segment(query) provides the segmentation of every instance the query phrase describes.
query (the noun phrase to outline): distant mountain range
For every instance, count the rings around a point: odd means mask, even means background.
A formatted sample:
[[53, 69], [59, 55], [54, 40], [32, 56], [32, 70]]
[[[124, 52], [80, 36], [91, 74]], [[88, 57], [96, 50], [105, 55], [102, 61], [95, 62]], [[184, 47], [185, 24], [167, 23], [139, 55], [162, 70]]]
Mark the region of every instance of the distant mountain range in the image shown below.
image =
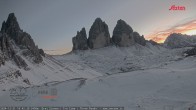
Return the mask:
[[191, 35], [193, 36], [178, 33], [174, 33], [170, 35], [169, 35], [165, 41], [164, 44], [166, 47], [172, 48], [176, 48], [189, 47], [195, 47], [196, 45], [196, 35]]

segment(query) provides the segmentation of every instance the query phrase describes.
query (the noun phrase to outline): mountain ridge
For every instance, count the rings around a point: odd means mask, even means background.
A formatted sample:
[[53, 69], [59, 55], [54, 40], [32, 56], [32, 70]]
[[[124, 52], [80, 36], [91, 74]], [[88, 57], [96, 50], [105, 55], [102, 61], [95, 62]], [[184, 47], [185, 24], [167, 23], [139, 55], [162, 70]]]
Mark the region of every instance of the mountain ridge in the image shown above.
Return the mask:
[[196, 45], [196, 35], [189, 35], [178, 33], [173, 33], [171, 34], [167, 37], [167, 38], [164, 43], [165, 46], [169, 48], [175, 48], [190, 47], [195, 47]]

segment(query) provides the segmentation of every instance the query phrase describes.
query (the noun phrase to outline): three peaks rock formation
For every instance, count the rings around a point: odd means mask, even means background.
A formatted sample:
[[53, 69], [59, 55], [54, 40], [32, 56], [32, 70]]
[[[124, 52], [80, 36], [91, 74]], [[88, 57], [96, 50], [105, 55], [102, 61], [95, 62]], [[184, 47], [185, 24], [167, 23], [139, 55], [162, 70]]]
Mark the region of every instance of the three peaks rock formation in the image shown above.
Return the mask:
[[5, 61], [12, 60], [15, 62], [18, 67], [23, 68], [24, 66], [25, 70], [28, 66], [24, 59], [21, 57], [27, 57], [32, 59], [32, 62], [36, 63], [40, 63], [43, 61], [42, 56], [44, 56], [45, 55], [42, 49], [38, 49], [30, 35], [22, 30], [21, 30], [14, 13], [10, 13], [7, 20], [2, 23], [2, 25], [0, 33], [0, 65], [3, 64], [5, 64]]
[[87, 38], [86, 32], [84, 27], [80, 32], [77, 32], [77, 35], [72, 39], [73, 45], [73, 51], [76, 50], [83, 50], [92, 49], [96, 49], [104, 47], [111, 45], [115, 45], [121, 47], [125, 47], [130, 46], [136, 44], [136, 43], [141, 45], [144, 46], [146, 45], [146, 39], [145, 41], [143, 34], [141, 37], [138, 32], [134, 32], [132, 28], [124, 21], [120, 19], [121, 20], [118, 20], [116, 25], [113, 31], [113, 35], [111, 39], [110, 36], [108, 26], [106, 23], [101, 20], [101, 18], [96, 18], [93, 24], [90, 29], [89, 33], [89, 37]]

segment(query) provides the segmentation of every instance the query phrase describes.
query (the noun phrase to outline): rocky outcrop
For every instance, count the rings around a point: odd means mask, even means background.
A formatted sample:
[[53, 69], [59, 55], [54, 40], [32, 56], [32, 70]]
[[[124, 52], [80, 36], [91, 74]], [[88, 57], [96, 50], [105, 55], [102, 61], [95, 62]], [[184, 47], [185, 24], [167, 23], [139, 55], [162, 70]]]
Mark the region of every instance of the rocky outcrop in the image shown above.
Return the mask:
[[2, 36], [0, 36], [0, 42], [1, 46], [0, 47], [1, 47], [1, 51], [4, 58], [6, 60], [13, 57], [16, 52], [15, 53], [14, 47], [12, 42], [11, 44], [11, 41], [9, 37], [8, 38], [7, 34], [2, 34]]
[[0, 44], [1, 50], [0, 50], [2, 54], [0, 60], [1, 64], [4, 64], [5, 62], [5, 60], [13, 59], [16, 64], [19, 68], [25, 68], [29, 65], [25, 64], [27, 63], [19, 56], [15, 54], [17, 53], [14, 49], [15, 46], [13, 41], [6, 35], [8, 34], [2, 34], [4, 35], [0, 36]]
[[1, 33], [0, 34], [0, 66], [5, 64], [5, 56], [2, 50], [3, 50], [3, 46], [5, 46], [5, 44], [6, 43], [2, 42], [3, 37]]
[[87, 37], [85, 28], [81, 28], [83, 29], [79, 32], [78, 31], [76, 36], [72, 38], [73, 48], [72, 50], [74, 51], [75, 50], [87, 50], [88, 48], [87, 41]]
[[40, 52], [39, 54], [39, 49], [37, 45], [35, 48], [31, 49], [32, 55], [33, 53], [34, 60], [32, 60], [36, 63], [41, 63], [43, 61], [43, 57], [42, 59]]
[[113, 32], [113, 34], [112, 39], [114, 44], [121, 47], [125, 47], [133, 45], [136, 43], [144, 46], [146, 45], [146, 41], [143, 35], [141, 37], [138, 32], [133, 32], [133, 30], [126, 22], [122, 20], [118, 20], [117, 23], [117, 24], [114, 29]]
[[13, 58], [18, 67], [20, 68], [24, 67], [26, 69], [28, 65], [26, 63], [19, 55], [14, 55]]
[[94, 22], [90, 29], [89, 33], [88, 44], [89, 48], [91, 49], [95, 49], [105, 47], [109, 45], [110, 45], [110, 36], [109, 32], [108, 25], [99, 18], [97, 18]]
[[189, 57], [187, 56], [192, 56], [196, 55], [196, 47], [193, 48], [189, 50], [185, 51], [186, 56]]
[[177, 48], [188, 47], [192, 47], [196, 46], [196, 35], [194, 36], [186, 35], [178, 33], [174, 33], [170, 35], [169, 35], [165, 41], [164, 44], [166, 47], [173, 48]]
[[41, 55], [45, 57], [45, 53], [44, 53], [43, 49], [39, 49], [40, 56]]
[[23, 30], [21, 30], [17, 21], [17, 19], [14, 14], [15, 13], [10, 13], [8, 16], [8, 18], [5, 23], [5, 20], [2, 24], [1, 32], [4, 33], [8, 33], [8, 35], [9, 35], [14, 38], [14, 37], [18, 36], [18, 34]]
[[144, 46], [146, 45], [146, 41], [143, 35], [141, 37], [138, 32], [133, 32], [133, 36], [135, 43], [137, 43]]
[[133, 30], [126, 22], [122, 20], [118, 20], [117, 23], [117, 24], [114, 29], [113, 32], [113, 34], [112, 39], [115, 45], [122, 47], [130, 46], [134, 44], [135, 43], [134, 41], [133, 34]]
[[152, 40], [147, 41], [153, 45], [161, 45], [156, 42]]
[[3, 66], [5, 64], [5, 60], [3, 55], [1, 51], [0, 52], [0, 68], [2, 64]]

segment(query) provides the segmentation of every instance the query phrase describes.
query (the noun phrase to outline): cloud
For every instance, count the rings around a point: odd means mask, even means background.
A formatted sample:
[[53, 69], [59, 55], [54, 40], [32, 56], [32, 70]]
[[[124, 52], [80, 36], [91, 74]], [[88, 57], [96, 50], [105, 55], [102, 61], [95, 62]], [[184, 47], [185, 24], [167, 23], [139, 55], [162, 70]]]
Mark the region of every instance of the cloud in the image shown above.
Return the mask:
[[148, 40], [152, 40], [157, 42], [159, 43], [163, 43], [168, 36], [173, 33], [178, 33], [191, 35], [195, 33], [196, 31], [196, 20], [192, 20], [190, 21], [182, 24], [178, 24], [171, 27], [170, 28], [163, 31], [156, 31], [151, 34], [150, 34], [146, 36], [145, 36]]

